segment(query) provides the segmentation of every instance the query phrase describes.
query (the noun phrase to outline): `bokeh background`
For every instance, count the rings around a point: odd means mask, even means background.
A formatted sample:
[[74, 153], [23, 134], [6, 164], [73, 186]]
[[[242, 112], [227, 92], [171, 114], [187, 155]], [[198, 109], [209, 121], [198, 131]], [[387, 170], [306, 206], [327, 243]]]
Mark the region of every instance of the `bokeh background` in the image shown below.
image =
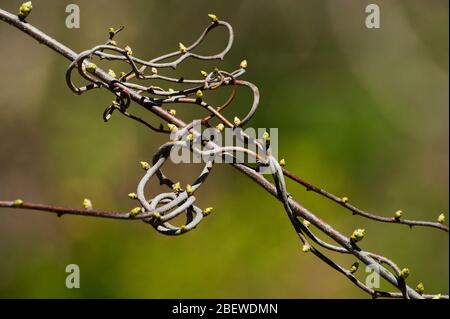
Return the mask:
[[[117, 37], [120, 46], [130, 45], [137, 56], [148, 58], [176, 49], [179, 41], [189, 44], [209, 22], [206, 13], [213, 12], [233, 25], [236, 37], [233, 49], [224, 61], [204, 64], [193, 62], [176, 72], [198, 75], [198, 69], [211, 69], [214, 65], [233, 71], [244, 57], [250, 64], [245, 78], [259, 85], [262, 95], [260, 108], [251, 123], [254, 127], [279, 128], [279, 154], [286, 159], [290, 170], [370, 211], [387, 216], [401, 208], [407, 218], [433, 220], [449, 209], [448, 88], [448, 0], [374, 1], [293, 1], [136, 1], [64, 1], [36, 0], [29, 21], [75, 50], [82, 51], [106, 40], [108, 26], [126, 25], [126, 30]], [[249, 180], [230, 167], [221, 165], [216, 167], [200, 193], [200, 207], [215, 206], [214, 212], [197, 230], [176, 238], [162, 236], [144, 223], [66, 216], [60, 219], [52, 214], [0, 209], [0, 297], [76, 298], [81, 297], [161, 298], [174, 297], [345, 298], [367, 297], [343, 277], [308, 254], [304, 254], [280, 204]], [[80, 207], [84, 197], [89, 197], [97, 208], [126, 211], [135, 206], [127, 197], [143, 174], [138, 164], [140, 160], [150, 160], [153, 150], [167, 139], [117, 114], [105, 125], [100, 116], [112, 98], [107, 92], [97, 91], [76, 97], [65, 85], [64, 74], [68, 61], [3, 22], [0, 28], [0, 197]], [[358, 227], [368, 230], [362, 247], [393, 258], [401, 267], [408, 266], [412, 272], [408, 281], [413, 287], [422, 280], [428, 292], [448, 292], [448, 235], [437, 230], [380, 224], [357, 217], [296, 185], [288, 183], [289, 191], [304, 205], [346, 234]], [[72, 262], [81, 267], [81, 290], [65, 288], [65, 266]], [[365, 6], [375, 2], [381, 7], [381, 29], [365, 28]], [[81, 29], [65, 28], [65, 7], [70, 3], [79, 4], [81, 11]], [[171, 167], [172, 175], [187, 183], [198, 171], [198, 167], [183, 165]], [[251, 98], [243, 91], [234, 105], [233, 114], [245, 114]], [[224, 33], [217, 32], [204, 47], [205, 52], [218, 51], [225, 38]], [[16, 13], [19, 1], [1, 0], [1, 8]], [[344, 265], [351, 265], [354, 258], [330, 255]], [[145, 117], [153, 123], [160, 124], [150, 113]], [[178, 110], [187, 118], [195, 113]]]

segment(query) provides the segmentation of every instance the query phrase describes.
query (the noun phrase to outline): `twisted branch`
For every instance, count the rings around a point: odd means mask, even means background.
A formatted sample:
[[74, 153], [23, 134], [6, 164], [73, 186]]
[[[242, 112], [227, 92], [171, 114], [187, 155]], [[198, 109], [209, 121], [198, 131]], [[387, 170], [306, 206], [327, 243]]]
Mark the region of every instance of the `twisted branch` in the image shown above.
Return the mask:
[[[170, 141], [164, 144], [155, 152], [151, 163], [141, 162], [146, 173], [138, 184], [137, 193], [129, 196], [139, 201], [140, 205], [128, 213], [99, 211], [92, 208], [76, 209], [37, 204], [20, 201], [0, 201], [0, 207], [27, 209], [57, 213], [60, 217], [64, 214], [130, 220], [139, 219], [151, 225], [158, 231], [167, 235], [181, 235], [193, 229], [210, 213], [211, 208], [201, 209], [195, 205], [195, 191], [203, 184], [215, 163], [222, 159], [227, 159], [233, 167], [250, 178], [281, 202], [302, 244], [303, 251], [311, 253], [346, 277], [359, 288], [373, 297], [402, 298], [448, 298], [447, 295], [425, 294], [419, 289], [413, 289], [405, 283], [410, 270], [405, 268], [401, 269], [387, 257], [362, 250], [357, 244], [364, 236], [364, 230], [357, 230], [350, 236], [346, 236], [293, 199], [286, 189], [285, 177], [289, 178], [310, 190], [346, 208], [355, 214], [375, 221], [436, 228], [448, 233], [448, 227], [439, 222], [405, 220], [398, 216], [391, 218], [371, 214], [349, 204], [346, 199], [342, 199], [301, 179], [284, 168], [271, 153], [269, 136], [257, 140], [240, 130], [254, 116], [259, 104], [259, 90], [253, 83], [238, 79], [245, 73], [246, 61], [242, 62], [239, 68], [231, 72], [215, 69], [209, 73], [202, 71], [202, 79], [173, 78], [159, 73], [168, 67], [174, 69], [189, 58], [201, 60], [222, 60], [231, 48], [233, 41], [233, 29], [228, 23], [217, 19], [216, 15], [210, 15], [212, 21], [195, 42], [188, 46], [180, 45], [178, 50], [150, 60], [140, 59], [134, 56], [130, 47], [118, 48], [113, 37], [124, 28], [110, 29], [108, 41], [78, 54], [20, 18], [0, 9], [0, 19], [17, 28], [71, 61], [66, 74], [67, 85], [75, 93], [82, 94], [93, 89], [102, 88], [109, 90], [115, 98], [103, 113], [104, 121], [110, 120], [115, 110], [157, 132], [170, 134]], [[219, 146], [211, 139], [204, 139], [195, 126], [196, 120], [188, 123], [175, 116], [177, 112], [163, 108], [169, 104], [187, 104], [196, 105], [208, 111], [210, 115], [198, 120], [204, 127], [212, 127], [210, 120], [215, 119], [220, 123], [215, 127], [218, 134], [226, 127], [232, 128], [247, 147]], [[205, 159], [204, 169], [193, 183], [184, 187], [164, 175], [162, 168], [173, 148], [183, 148]], [[400, 291], [394, 292], [377, 291], [369, 287], [354, 276], [358, 267], [347, 269], [339, 265], [321, 252], [318, 247], [335, 252], [354, 255], [361, 262], [372, 267], [387, 281]], [[237, 90], [245, 86], [253, 95], [253, 102], [247, 114], [242, 120], [236, 117], [231, 121], [222, 114], [223, 110], [231, 105]], [[228, 31], [228, 41], [223, 51], [213, 55], [202, 55], [193, 52], [207, 37], [210, 31], [220, 26]], [[232, 86], [232, 93], [223, 105], [215, 107], [204, 101], [203, 92], [217, 90], [226, 86]], [[162, 123], [159, 128], [130, 113], [132, 102], [146, 109], [168, 124], [168, 130]], [[92, 62], [94, 58], [107, 61], [121, 61], [131, 69], [117, 77], [113, 71], [106, 72]], [[145, 186], [154, 175], [158, 178], [161, 185], [169, 186], [169, 190], [149, 199], [145, 196]], [[152, 80], [190, 85], [187, 89], [176, 90], [145, 84]], [[235, 156], [240, 152], [256, 160], [258, 164], [256, 168], [241, 162]], [[78, 88], [72, 81], [72, 74], [75, 70], [89, 83]], [[311, 230], [310, 224], [338, 245], [330, 244], [318, 238]], [[272, 175], [272, 182], [260, 173], [261, 169], [269, 169]], [[186, 222], [182, 225], [175, 225], [174, 218], [185, 215]], [[258, 152], [251, 151], [250, 145], [256, 146]], [[382, 265], [389, 265], [389, 270]]]

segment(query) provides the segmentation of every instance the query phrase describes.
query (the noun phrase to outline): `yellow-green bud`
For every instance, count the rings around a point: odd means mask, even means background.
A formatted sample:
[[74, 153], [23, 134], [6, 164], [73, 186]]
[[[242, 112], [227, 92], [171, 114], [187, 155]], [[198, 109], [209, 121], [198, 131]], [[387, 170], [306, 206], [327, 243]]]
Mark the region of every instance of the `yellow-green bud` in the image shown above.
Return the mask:
[[207, 77], [208, 75], [208, 73], [206, 71], [202, 70], [200, 72], [202, 76]]
[[183, 233], [188, 231], [187, 227], [185, 226], [187, 225], [182, 225], [180, 228], [180, 232], [182, 232]]
[[158, 212], [154, 212], [152, 215], [153, 218], [156, 219], [160, 219], [161, 217], [160, 213]]
[[170, 109], [169, 112], [171, 115], [175, 116], [176, 114], [176, 110], [174, 109]]
[[126, 76], [126, 73], [122, 71], [121, 73], [120, 71], [120, 78], [122, 78]]
[[359, 262], [357, 261], [355, 262], [351, 265], [349, 272], [350, 270], [350, 273], [354, 274], [358, 269], [359, 267]]
[[279, 163], [281, 167], [283, 167], [287, 164], [286, 163], [284, 158], [280, 160]]
[[130, 217], [135, 217], [141, 213], [142, 213], [142, 208], [140, 207], [136, 207], [132, 209], [129, 214]]
[[169, 88], [168, 91], [170, 93], [174, 93], [175, 92], [173, 88]]
[[235, 126], [239, 126], [241, 122], [241, 121], [238, 117], [234, 117], [234, 122]]
[[97, 68], [96, 64], [92, 63], [89, 63], [85, 66], [85, 70], [92, 73], [95, 72], [96, 68]]
[[115, 34], [115, 29], [113, 27], [109, 27], [108, 30], [108, 32], [111, 39]]
[[83, 207], [86, 209], [92, 209], [93, 207], [91, 200], [90, 200], [86, 198], [83, 201]]
[[197, 98], [200, 99], [203, 97], [203, 92], [201, 90], [197, 90], [196, 95]]
[[173, 124], [168, 123], [167, 125], [170, 131], [171, 132], [173, 133], [177, 131], [177, 126]]
[[192, 142], [194, 139], [194, 137], [192, 133], [189, 133], [186, 138], [188, 140], [186, 141]]
[[129, 192], [128, 197], [133, 200], [137, 199], [137, 194], [135, 193], [130, 193]]
[[401, 278], [406, 279], [410, 274], [410, 270], [407, 268], [403, 268], [400, 272], [400, 277], [403, 277]]
[[128, 46], [125, 46], [124, 50], [127, 52], [125, 53], [129, 55], [129, 56], [133, 55], [133, 52], [130, 46], [126, 45]]
[[111, 69], [109, 69], [108, 73], [111, 77], [116, 78], [116, 76], [115, 72]]
[[310, 226], [310, 222], [308, 220], [304, 219], [303, 222], [303, 224], [305, 227], [309, 227]]
[[17, 199], [13, 201], [13, 205], [11, 206], [16, 207], [21, 207], [23, 204], [23, 200], [19, 199]]
[[203, 213], [203, 216], [208, 216], [210, 213], [211, 215], [211, 213], [213, 209], [213, 207], [208, 207], [204, 209], [202, 213]]
[[240, 64], [240, 68], [245, 69], [246, 69], [248, 65], [247, 60], [245, 60], [245, 59], [241, 61]]
[[432, 299], [441, 299], [442, 297], [440, 293], [432, 297]]
[[179, 42], [179, 51], [182, 53], [186, 53], [187, 49], [184, 45], [183, 43]]
[[394, 218], [398, 220], [402, 217], [402, 210], [399, 210], [394, 213]]
[[215, 23], [218, 21], [218, 20], [217, 16], [214, 14], [210, 13], [209, 15], [208, 13], [208, 16], [214, 24]]
[[415, 291], [421, 295], [424, 293], [425, 289], [425, 288], [422, 282], [421, 282], [416, 286]]
[[437, 219], [439, 223], [443, 224], [445, 222], [445, 218], [446, 219], [444, 214], [442, 212], [438, 217], [438, 219]]
[[32, 3], [31, 1], [27, 1], [29, 2], [24, 2], [19, 8], [18, 14], [19, 18], [24, 19], [30, 14], [33, 8]]
[[108, 43], [108, 44], [113, 46], [117, 46], [117, 42], [113, 40], [110, 40]]
[[302, 247], [302, 251], [306, 253], [310, 251], [311, 250], [311, 246], [307, 244], [304, 244]]
[[152, 73], [154, 74], [158, 74], [158, 71], [156, 67], [152, 67], [151, 70]]
[[347, 198], [349, 197], [345, 197], [341, 198], [341, 200], [343, 203], [347, 203], [349, 199]]
[[181, 190], [181, 186], [180, 182], [176, 182], [176, 183], [172, 185], [172, 190], [175, 192], [180, 192]]
[[216, 126], [216, 129], [221, 132], [224, 130], [224, 124], [220, 123]]
[[146, 170], [150, 169], [150, 164], [148, 162], [142, 161], [141, 160], [140, 164], [143, 169]]
[[350, 238], [352, 242], [356, 243], [357, 242], [363, 239], [365, 235], [365, 229], [357, 229], [355, 230], [354, 230]]
[[264, 132], [263, 135], [263, 140], [267, 142], [268, 141], [270, 141], [270, 136], [268, 132]]
[[193, 190], [191, 185], [189, 184], [187, 184], [186, 187], [186, 192], [189, 196], [193, 194]]

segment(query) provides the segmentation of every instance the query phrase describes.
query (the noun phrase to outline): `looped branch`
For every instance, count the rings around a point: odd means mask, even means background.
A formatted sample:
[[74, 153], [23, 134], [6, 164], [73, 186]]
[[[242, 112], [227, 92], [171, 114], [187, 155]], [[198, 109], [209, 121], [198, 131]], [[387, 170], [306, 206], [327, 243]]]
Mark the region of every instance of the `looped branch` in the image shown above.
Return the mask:
[[[216, 15], [210, 15], [212, 22], [200, 35], [196, 41], [187, 47], [180, 43], [179, 50], [149, 60], [137, 58], [129, 47], [118, 48], [113, 38], [124, 28], [110, 29], [107, 41], [79, 54], [74, 52], [23, 20], [0, 9], [0, 19], [19, 29], [63, 55], [71, 61], [66, 73], [67, 86], [78, 95], [97, 88], [105, 88], [114, 95], [114, 101], [104, 110], [103, 117], [107, 122], [115, 110], [157, 132], [171, 134], [170, 141], [162, 145], [153, 156], [152, 165], [145, 163], [146, 173], [138, 184], [137, 193], [130, 197], [139, 201], [140, 206], [128, 213], [119, 213], [99, 211], [90, 207], [84, 210], [29, 203], [21, 201], [0, 201], [0, 207], [31, 209], [56, 213], [60, 216], [68, 214], [129, 220], [141, 220], [151, 225], [158, 231], [167, 235], [179, 235], [194, 229], [212, 209], [201, 209], [195, 205], [195, 191], [203, 185], [213, 166], [219, 158], [231, 159], [231, 165], [253, 180], [281, 202], [302, 244], [302, 251], [311, 253], [346, 277], [359, 288], [373, 297], [404, 298], [448, 298], [447, 295], [423, 294], [423, 286], [413, 289], [405, 283], [410, 269], [400, 267], [387, 257], [363, 250], [357, 244], [365, 235], [364, 229], [356, 229], [350, 236], [344, 235], [327, 222], [299, 204], [287, 191], [285, 177], [289, 178], [310, 190], [348, 209], [353, 213], [374, 221], [418, 226], [433, 227], [449, 233], [443, 217], [437, 222], [406, 220], [399, 215], [392, 218], [375, 215], [364, 211], [348, 203], [348, 199], [340, 198], [296, 176], [284, 168], [285, 160], [279, 161], [271, 154], [270, 141], [251, 137], [241, 130], [255, 114], [259, 104], [259, 90], [253, 83], [239, 79], [245, 72], [247, 61], [242, 61], [239, 68], [231, 72], [215, 69], [210, 72], [201, 71], [202, 79], [173, 78], [159, 73], [168, 67], [174, 69], [189, 58], [201, 60], [222, 60], [232, 47], [234, 37], [232, 27], [226, 22], [217, 19]], [[204, 168], [194, 182], [184, 188], [163, 174], [162, 167], [175, 147], [190, 150], [194, 155], [206, 158]], [[320, 251], [318, 247], [328, 251], [352, 255], [365, 264], [374, 268], [380, 276], [399, 291], [391, 292], [374, 290], [355, 277], [358, 262], [348, 268], [341, 266]], [[218, 122], [216, 129], [219, 133], [226, 127], [233, 128], [245, 146], [241, 147], [217, 145], [212, 139], [204, 139], [194, 126], [196, 120], [209, 128], [213, 119]], [[204, 40], [212, 29], [223, 26], [228, 32], [228, 39], [224, 49], [215, 55], [202, 55], [193, 52]], [[253, 101], [246, 115], [241, 120], [236, 116], [232, 120], [225, 117], [223, 111], [231, 105], [239, 88], [243, 87], [249, 89], [253, 95]], [[169, 105], [198, 105], [208, 112], [208, 116], [185, 122], [176, 116], [176, 109], [165, 109]], [[144, 107], [168, 124], [168, 129], [162, 124], [157, 127], [130, 113], [133, 103]], [[215, 107], [205, 99], [203, 92], [219, 90], [226, 86], [232, 86], [232, 92], [222, 105]], [[121, 61], [131, 69], [117, 77], [114, 71], [106, 72], [92, 62], [94, 58], [106, 61]], [[146, 193], [147, 182], [156, 175], [162, 186], [167, 186], [172, 190], [160, 193], [149, 199]], [[257, 160], [258, 164], [256, 168], [238, 161], [234, 156], [238, 153], [243, 153]], [[156, 81], [189, 85], [184, 89], [175, 90], [146, 83]], [[79, 87], [73, 83], [72, 74], [75, 69], [89, 84]], [[272, 181], [259, 174], [260, 167], [269, 168], [272, 174]], [[173, 220], [181, 215], [185, 216], [185, 225], [177, 226]], [[335, 244], [319, 238], [316, 231]], [[249, 145], [256, 146], [258, 153], [251, 149]], [[149, 67], [151, 72], [146, 72]]]

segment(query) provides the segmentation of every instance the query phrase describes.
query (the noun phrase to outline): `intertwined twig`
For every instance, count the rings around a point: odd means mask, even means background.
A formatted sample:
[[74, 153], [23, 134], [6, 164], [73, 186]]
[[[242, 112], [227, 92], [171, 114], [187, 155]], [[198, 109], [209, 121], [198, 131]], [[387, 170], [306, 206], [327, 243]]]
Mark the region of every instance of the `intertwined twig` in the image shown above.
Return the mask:
[[[311, 252], [324, 262], [344, 275], [356, 285], [373, 297], [410, 298], [448, 298], [447, 295], [423, 294], [423, 284], [412, 290], [405, 282], [410, 269], [398, 267], [391, 259], [363, 250], [356, 244], [364, 237], [364, 230], [356, 229], [351, 236], [346, 236], [295, 201], [286, 189], [285, 177], [290, 178], [310, 190], [343, 206], [353, 213], [376, 221], [402, 224], [410, 226], [425, 226], [437, 228], [448, 233], [448, 227], [443, 224], [443, 218], [438, 222], [404, 220], [399, 212], [392, 218], [371, 214], [349, 204], [347, 199], [338, 197], [305, 181], [283, 168], [284, 160], [279, 162], [271, 153], [269, 135], [259, 139], [252, 138], [239, 129], [247, 123], [256, 111], [259, 104], [259, 90], [252, 83], [239, 79], [245, 72], [247, 61], [242, 61], [238, 69], [232, 72], [216, 69], [208, 73], [203, 71], [201, 79], [174, 78], [160, 74], [167, 68], [175, 68], [189, 58], [204, 60], [222, 60], [231, 48], [233, 41], [233, 30], [230, 25], [211, 14], [211, 23], [194, 43], [188, 46], [179, 43], [179, 50], [148, 61], [135, 57], [130, 47], [122, 48], [118, 47], [113, 37], [124, 28], [109, 29], [109, 37], [106, 43], [77, 54], [20, 18], [0, 9], [0, 19], [24, 32], [72, 61], [67, 71], [66, 82], [71, 90], [79, 94], [98, 88], [105, 88], [114, 94], [115, 99], [103, 112], [105, 122], [117, 111], [155, 131], [171, 135], [170, 141], [162, 145], [154, 154], [151, 165], [145, 162], [140, 163], [147, 172], [137, 186], [137, 194], [132, 193], [129, 197], [139, 200], [140, 206], [127, 213], [104, 212], [93, 209], [89, 204], [83, 209], [73, 209], [30, 203], [21, 200], [9, 201], [0, 201], [0, 207], [20, 208], [54, 212], [60, 215], [68, 214], [129, 220], [141, 220], [151, 225], [161, 233], [169, 235], [180, 235], [193, 229], [211, 212], [211, 208], [201, 209], [195, 205], [195, 192], [203, 183], [217, 160], [227, 158], [232, 165], [257, 183], [282, 202], [289, 218], [302, 243], [303, 252]], [[257, 146], [258, 154], [248, 147], [220, 146], [210, 139], [205, 139], [196, 128], [194, 120], [187, 124], [176, 116], [176, 111], [164, 108], [169, 104], [190, 104], [207, 110], [209, 115], [198, 120], [204, 127], [212, 127], [211, 120], [216, 119], [219, 123], [215, 128], [219, 133], [226, 127], [233, 128], [245, 145]], [[162, 168], [174, 147], [187, 149], [206, 160], [202, 172], [192, 184], [184, 187], [164, 175]], [[400, 292], [386, 292], [373, 289], [355, 277], [358, 262], [348, 269], [338, 264], [321, 252], [318, 247], [335, 252], [354, 255], [360, 261], [370, 266], [382, 277], [397, 288]], [[242, 87], [249, 88], [253, 95], [253, 102], [248, 113], [242, 120], [236, 117], [232, 120], [226, 118], [221, 112], [233, 102], [237, 90]], [[223, 27], [228, 31], [228, 41], [223, 51], [214, 55], [201, 55], [193, 52], [206, 38], [211, 29]], [[130, 112], [132, 101], [150, 111], [168, 123], [167, 128], [163, 125], [156, 127]], [[225, 103], [217, 107], [208, 104], [202, 92], [219, 89], [226, 86], [232, 86], [232, 92]], [[130, 68], [129, 72], [117, 75], [111, 70], [107, 73], [91, 61], [94, 59], [122, 61]], [[169, 186], [169, 190], [149, 199], [145, 196], [145, 186], [155, 174], [161, 185]], [[170, 83], [182, 83], [188, 85], [187, 89], [177, 90], [146, 84], [155, 80]], [[238, 153], [244, 153], [257, 160], [257, 167], [238, 162], [234, 155]], [[72, 81], [72, 74], [75, 70], [90, 83], [78, 88]], [[311, 229], [311, 224], [338, 245], [331, 244], [317, 237]], [[258, 172], [261, 167], [271, 169], [273, 183]], [[185, 215], [186, 223], [176, 226], [174, 218]]]

